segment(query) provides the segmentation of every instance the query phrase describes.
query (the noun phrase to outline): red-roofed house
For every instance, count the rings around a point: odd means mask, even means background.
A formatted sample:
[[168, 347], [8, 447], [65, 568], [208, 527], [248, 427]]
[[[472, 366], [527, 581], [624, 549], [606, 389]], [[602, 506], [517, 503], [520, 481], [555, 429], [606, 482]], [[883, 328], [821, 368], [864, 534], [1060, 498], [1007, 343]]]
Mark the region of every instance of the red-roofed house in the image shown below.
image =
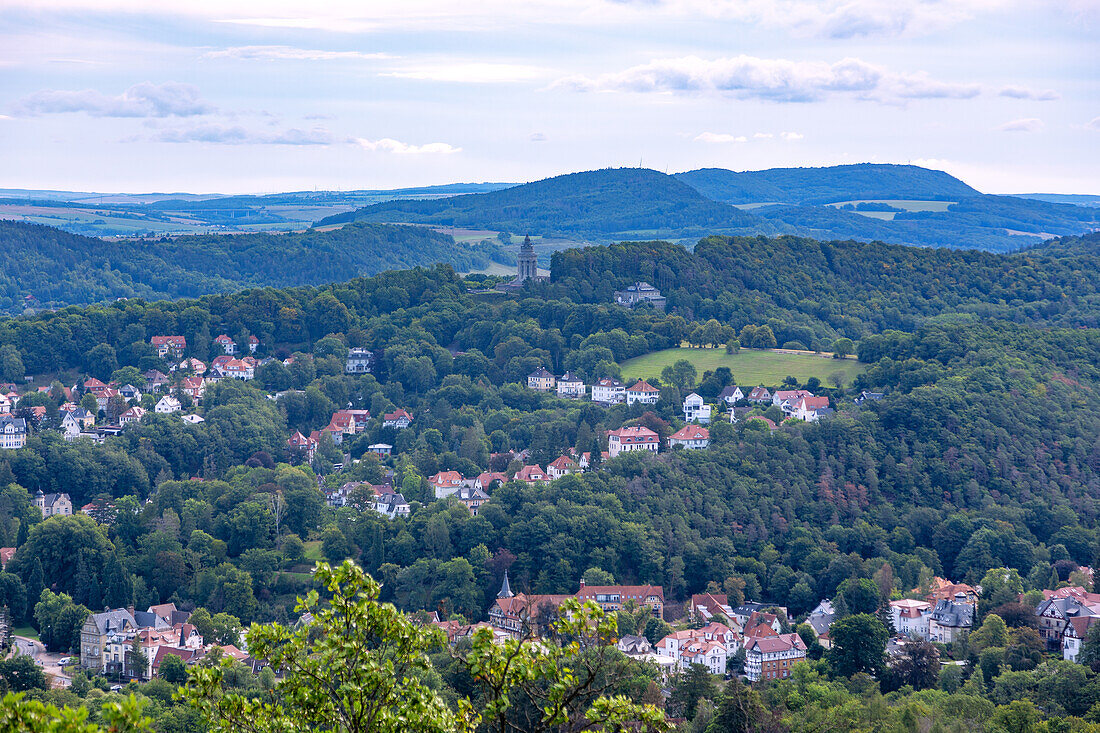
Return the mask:
[[411, 415], [404, 409], [400, 408], [395, 411], [384, 415], [383, 423], [383, 427], [390, 427], [398, 430], [402, 430], [408, 428], [413, 419]]
[[1063, 633], [1062, 644], [1063, 658], [1068, 661], [1076, 662], [1088, 633], [1089, 628], [1100, 622], [1100, 617], [1091, 616], [1069, 618]]
[[805, 660], [807, 655], [807, 647], [799, 635], [794, 633], [775, 636], [750, 638], [746, 636], [745, 643], [746, 660], [745, 665], [745, 676], [752, 682], [785, 678], [790, 676], [791, 667], [797, 662]]
[[772, 401], [772, 395], [764, 386], [758, 386], [750, 391], [748, 398], [748, 401], [759, 404], [767, 403]]
[[160, 667], [164, 659], [168, 656], [176, 656], [187, 665], [192, 663], [199, 658], [202, 654], [201, 650], [182, 648], [167, 646], [156, 647], [156, 653], [151, 663], [152, 673], [152, 677], [159, 677], [159, 673]]
[[495, 481], [502, 484], [507, 482], [507, 477], [504, 473], [494, 472], [483, 472], [474, 480], [474, 487], [482, 490], [486, 492]]
[[456, 493], [462, 485], [463, 481], [462, 475], [456, 471], [441, 471], [429, 478], [429, 482], [433, 489], [436, 498], [440, 499]]
[[664, 603], [663, 587], [651, 585], [629, 586], [624, 585], [606, 586], [587, 586], [582, 578], [579, 591], [574, 596], [581, 601], [593, 600], [605, 611], [617, 611], [621, 609], [630, 601], [634, 601], [638, 607], [648, 606], [656, 617], [662, 618]]
[[556, 479], [568, 474], [579, 473], [581, 469], [577, 462], [568, 456], [563, 455], [548, 464], [547, 473], [551, 479]]
[[16, 552], [17, 548], [13, 547], [4, 547], [0, 549], [0, 569], [6, 568], [6, 566]]
[[811, 396], [799, 399], [795, 404], [793, 410], [790, 414], [797, 419], [809, 422], [813, 422], [829, 412], [829, 399], [826, 397], [817, 397]]
[[202, 377], [196, 376], [184, 378], [180, 384], [180, 392], [189, 396], [195, 401], [201, 400], [205, 391], [205, 383]]
[[747, 620], [744, 626], [744, 634], [746, 637], [767, 636], [773, 636], [778, 634], [783, 630], [777, 615], [758, 611], [754, 611]]
[[303, 452], [307, 460], [311, 462], [318, 447], [318, 441], [306, 436], [296, 430], [287, 441], [287, 445], [289, 449]]
[[489, 624], [515, 638], [534, 636], [537, 632], [537, 626], [541, 615], [557, 608], [570, 595], [526, 595], [521, 593], [513, 596], [498, 597], [488, 612]]
[[539, 465], [525, 465], [513, 476], [513, 480], [523, 482], [529, 484], [546, 484], [551, 480]]
[[736, 617], [730, 605], [726, 594], [717, 594], [706, 593], [692, 595], [688, 608], [689, 619], [693, 622], [708, 622], [713, 618], [720, 615], [724, 617], [731, 623], [736, 623]]
[[704, 449], [708, 447], [709, 443], [709, 432], [707, 429], [697, 425], [692, 424], [686, 426], [670, 436], [668, 440], [669, 447], [672, 448], [678, 445], [686, 449]]
[[255, 374], [254, 365], [242, 360], [233, 359], [226, 363], [222, 371], [227, 377], [246, 381], [253, 379]]
[[658, 434], [642, 426], [622, 427], [608, 432], [608, 451], [609, 457], [614, 458], [622, 452], [641, 450], [650, 451], [656, 453], [659, 448], [659, 438]]
[[255, 335], [251, 335], [248, 339], [248, 346], [250, 353], [255, 353], [260, 345], [260, 341]]
[[654, 387], [643, 380], [640, 380], [626, 390], [626, 404], [631, 405], [636, 403], [649, 404], [656, 404], [659, 399], [659, 390]]
[[223, 334], [214, 339], [215, 343], [219, 345], [227, 355], [232, 355], [236, 353], [237, 349], [234, 340], [227, 335]]
[[170, 355], [176, 358], [182, 357], [183, 353], [186, 349], [187, 345], [186, 338], [182, 336], [152, 336], [151, 342], [160, 358], [164, 358]]

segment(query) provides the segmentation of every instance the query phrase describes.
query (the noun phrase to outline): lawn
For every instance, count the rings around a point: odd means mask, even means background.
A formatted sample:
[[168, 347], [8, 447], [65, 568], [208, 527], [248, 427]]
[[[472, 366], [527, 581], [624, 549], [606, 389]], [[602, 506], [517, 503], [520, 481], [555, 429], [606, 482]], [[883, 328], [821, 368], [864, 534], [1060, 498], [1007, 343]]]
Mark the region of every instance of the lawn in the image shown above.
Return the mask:
[[764, 385], [769, 387], [781, 385], [785, 377], [791, 376], [803, 383], [812, 376], [827, 384], [830, 375], [836, 372], [842, 373], [844, 385], [848, 384], [867, 367], [852, 359], [839, 360], [810, 354], [779, 353], [767, 350], [743, 349], [736, 355], [727, 355], [723, 347], [714, 349], [674, 348], [651, 353], [626, 361], [621, 365], [624, 378], [633, 379], [659, 376], [663, 368], [681, 359], [686, 359], [694, 365], [701, 377], [703, 372], [725, 366], [731, 369], [736, 384], [746, 386]]
[[29, 626], [13, 627], [12, 632], [13, 636], [19, 636], [35, 640], [39, 639], [38, 632], [33, 627]]
[[322, 560], [323, 558], [321, 551], [321, 543], [319, 540], [304, 542], [304, 558], [312, 564], [313, 563]]

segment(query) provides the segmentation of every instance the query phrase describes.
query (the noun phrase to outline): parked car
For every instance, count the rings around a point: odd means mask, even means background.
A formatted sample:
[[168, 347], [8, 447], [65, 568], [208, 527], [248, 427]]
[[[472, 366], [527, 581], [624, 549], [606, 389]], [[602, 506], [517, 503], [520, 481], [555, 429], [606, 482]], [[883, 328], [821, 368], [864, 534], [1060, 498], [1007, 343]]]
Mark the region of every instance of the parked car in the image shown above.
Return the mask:
[[58, 661], [59, 666], [66, 666], [72, 664], [74, 661], [71, 656], [67, 656], [62, 658]]

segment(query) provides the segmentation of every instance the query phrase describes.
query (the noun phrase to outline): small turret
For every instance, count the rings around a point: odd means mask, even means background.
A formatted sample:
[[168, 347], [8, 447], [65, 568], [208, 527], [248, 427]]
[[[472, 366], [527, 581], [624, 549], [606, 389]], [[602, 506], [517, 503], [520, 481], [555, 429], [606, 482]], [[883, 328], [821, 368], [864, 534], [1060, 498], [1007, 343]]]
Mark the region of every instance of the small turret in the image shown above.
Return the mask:
[[510, 588], [508, 572], [506, 569], [501, 588], [498, 594], [497, 598], [512, 598], [514, 595]]

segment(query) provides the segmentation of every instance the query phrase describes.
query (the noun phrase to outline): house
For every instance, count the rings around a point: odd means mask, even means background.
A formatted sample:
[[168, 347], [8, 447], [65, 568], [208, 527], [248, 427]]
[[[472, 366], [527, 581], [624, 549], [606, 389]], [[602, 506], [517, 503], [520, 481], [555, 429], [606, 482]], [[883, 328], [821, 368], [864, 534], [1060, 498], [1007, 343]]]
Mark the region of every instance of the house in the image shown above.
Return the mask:
[[0, 569], [4, 569], [14, 556], [17, 550], [15, 547], [0, 547]]
[[682, 408], [683, 410], [685, 422], [697, 422], [705, 424], [710, 423], [712, 409], [710, 405], [707, 405], [701, 396], [693, 392], [684, 399]]
[[690, 621], [694, 623], [707, 623], [716, 617], [721, 617], [732, 623], [736, 623], [736, 618], [728, 602], [728, 596], [724, 594], [703, 593], [691, 595], [687, 611]]
[[0, 394], [0, 414], [7, 414], [11, 412], [14, 403], [13, 400], [6, 395]]
[[23, 418], [17, 418], [13, 417], [9, 414], [0, 415], [0, 449], [17, 449], [25, 447], [27, 438], [27, 421]]
[[793, 406], [796, 401], [804, 397], [814, 397], [810, 391], [800, 389], [798, 390], [778, 390], [772, 394], [772, 404], [780, 407], [786, 413], [793, 411]]
[[232, 359], [225, 364], [221, 372], [227, 377], [244, 381], [252, 380], [255, 375], [255, 370], [254, 365], [245, 360]]
[[659, 438], [658, 434], [642, 426], [632, 426], [624, 427], [608, 432], [608, 453], [610, 458], [616, 458], [621, 452], [638, 451], [649, 451], [655, 453], [659, 450]]
[[317, 450], [319, 441], [304, 435], [296, 430], [287, 441], [288, 450], [303, 453], [307, 461], [311, 462]]
[[480, 489], [473, 487], [461, 487], [454, 496], [465, 506], [472, 516], [477, 516], [481, 505], [489, 501], [489, 496]]
[[727, 385], [719, 394], [717, 398], [729, 407], [731, 407], [736, 403], [744, 399], [744, 395], [741, 389], [735, 385]]
[[408, 516], [411, 510], [410, 506], [401, 493], [388, 493], [377, 497], [374, 504], [375, 511], [390, 519], [401, 516]]
[[686, 630], [672, 633], [657, 643], [656, 652], [658, 656], [673, 659], [677, 668], [685, 670], [696, 664], [704, 665], [711, 674], [725, 674], [730, 653], [728, 647], [719, 640], [707, 640], [701, 630]]
[[204, 418], [198, 415], [194, 414], [183, 414], [185, 415], [180, 415], [180, 419], [190, 424], [194, 425], [205, 422]]
[[330, 423], [339, 427], [341, 431], [348, 435], [353, 435], [361, 433], [365, 431], [368, 425], [370, 417], [370, 410], [352, 409], [348, 408], [334, 412]]
[[790, 676], [790, 671], [794, 664], [807, 658], [807, 647], [797, 632], [770, 637], [745, 637], [745, 675], [752, 682], [785, 678]]
[[[952, 582], [939, 577], [933, 577], [930, 591], [924, 598], [934, 604], [940, 600], [952, 600], [957, 601], [960, 593], [965, 601], [975, 606], [978, 600], [978, 590], [966, 584]], [[914, 589], [912, 593], [919, 593], [919, 589]]]
[[117, 517], [116, 507], [113, 503], [104, 501], [94, 501], [88, 503], [81, 507], [80, 512], [90, 517], [99, 524], [106, 525], [113, 524]]
[[441, 471], [429, 478], [429, 483], [432, 487], [436, 498], [441, 499], [457, 492], [463, 483], [463, 478], [461, 474], [456, 471]]
[[89, 614], [81, 630], [80, 665], [83, 669], [99, 672], [105, 670], [109, 659], [107, 648], [111, 636], [137, 630], [138, 624], [131, 610], [120, 608], [99, 613]]
[[625, 391], [626, 402], [629, 406], [638, 403], [652, 405], [657, 403], [659, 399], [659, 390], [650, 385], [645, 380], [640, 380]]
[[163, 396], [156, 404], [154, 410], [158, 414], [168, 414], [182, 410], [181, 409], [181, 405], [178, 399], [172, 396]]
[[1068, 661], [1076, 662], [1082, 648], [1087, 637], [1088, 631], [1092, 626], [1100, 622], [1100, 616], [1082, 616], [1069, 619], [1064, 630], [1062, 647], [1063, 659]]
[[929, 628], [928, 637], [931, 641], [947, 644], [952, 643], [958, 639], [972, 627], [976, 607], [965, 601], [965, 597], [961, 593], [956, 600], [941, 600], [937, 602], [929, 617], [928, 624]]
[[35, 496], [35, 504], [44, 518], [57, 515], [66, 516], [72, 515], [72, 503], [67, 493], [52, 493], [46, 494], [39, 490]]
[[611, 378], [601, 378], [592, 386], [591, 395], [591, 401], [606, 405], [617, 404], [624, 402], [626, 398], [625, 391], [625, 385], [618, 380]]
[[791, 414], [793, 418], [809, 422], [813, 422], [831, 413], [828, 397], [820, 397], [812, 396], [799, 399], [795, 404]]
[[374, 453], [376, 455], [380, 458], [389, 457], [392, 453], [393, 445], [382, 443], [368, 445], [368, 452]]
[[829, 636], [829, 631], [832, 624], [835, 619], [835, 611], [830, 600], [826, 599], [818, 604], [810, 613], [805, 622], [811, 627], [818, 642], [823, 648], [827, 649], [831, 648], [831, 640]]
[[676, 446], [681, 446], [686, 449], [704, 449], [708, 447], [709, 443], [709, 431], [705, 428], [695, 425], [688, 425], [673, 434], [668, 438], [668, 444], [670, 449]]
[[764, 386], [758, 386], [750, 391], [747, 400], [753, 403], [760, 404], [771, 403], [773, 398], [770, 392]]
[[896, 632], [904, 636], [923, 639], [929, 639], [929, 622], [933, 607], [931, 603], [921, 600], [902, 599], [889, 602], [892, 623]]
[[413, 419], [411, 415], [405, 410], [400, 408], [395, 411], [384, 415], [383, 422], [383, 427], [387, 427], [402, 430], [408, 428]]
[[742, 604], [732, 609], [738, 623], [743, 627], [747, 627], [751, 618], [756, 614], [764, 612], [768, 608], [773, 608], [776, 606], [770, 606], [762, 603], [750, 601], [747, 601]]
[[237, 353], [237, 348], [234, 340], [227, 335], [223, 334], [215, 338], [214, 341], [223, 350], [224, 354], [233, 355]]
[[195, 663], [203, 654], [201, 650], [175, 647], [165, 645], [156, 647], [156, 653], [151, 662], [151, 677], [159, 677], [161, 665], [167, 656], [174, 656], [178, 658], [187, 666]]
[[81, 430], [89, 429], [95, 425], [95, 416], [91, 413], [83, 408], [71, 403], [66, 403], [59, 408], [62, 421], [64, 421], [66, 415], [71, 416], [73, 420], [77, 422]]
[[556, 382], [555, 376], [544, 367], [541, 366], [527, 376], [527, 384], [529, 388], [536, 391], [545, 392], [553, 390]]
[[234, 357], [229, 355], [219, 355], [213, 359], [210, 365], [211, 377], [219, 377], [224, 376], [226, 367], [230, 362], [234, 360]]
[[549, 476], [537, 465], [524, 465], [513, 477], [513, 481], [520, 481], [529, 484], [548, 484], [550, 480]]
[[154, 369], [146, 371], [143, 375], [145, 379], [146, 392], [153, 392], [168, 384], [168, 376], [158, 370]]
[[753, 636], [771, 636], [780, 634], [782, 631], [782, 626], [777, 614], [768, 613], [763, 611], [755, 611], [748, 616], [743, 626], [743, 632], [746, 637]]
[[506, 483], [508, 479], [504, 473], [496, 472], [483, 472], [474, 480], [474, 487], [486, 492], [494, 483], [501, 484]]
[[142, 393], [137, 388], [130, 384], [126, 384], [118, 388], [118, 394], [124, 399], [128, 401], [141, 401]]
[[130, 408], [121, 414], [119, 418], [119, 422], [122, 427], [125, 427], [132, 423], [139, 423], [146, 413], [146, 409], [136, 406]]
[[872, 392], [864, 390], [854, 400], [857, 404], [861, 404], [867, 401], [878, 401], [884, 398], [884, 393], [878, 392]]
[[86, 393], [90, 393], [98, 397], [102, 395], [110, 386], [93, 377], [86, 380], [83, 384], [83, 391]]
[[189, 372], [194, 375], [201, 376], [207, 371], [207, 365], [202, 361], [194, 357], [190, 357], [182, 360], [172, 371]]
[[578, 473], [582, 470], [576, 461], [566, 455], [562, 455], [549, 464], [547, 468], [547, 473], [551, 479], [556, 479], [569, 474]]
[[663, 587], [651, 585], [629, 586], [623, 585], [601, 586], [587, 586], [582, 578], [580, 582], [580, 590], [574, 595], [579, 601], [593, 600], [606, 612], [618, 611], [629, 605], [634, 605], [639, 608], [648, 607], [656, 618], [663, 618], [664, 598]]
[[250, 335], [247, 341], [248, 346], [250, 354], [255, 354], [259, 347], [261, 342], [255, 335]]
[[163, 358], [171, 356], [175, 359], [181, 358], [187, 347], [187, 343], [185, 337], [181, 336], [153, 336], [150, 341], [157, 353], [158, 357]]
[[[1082, 593], [1053, 593], [1035, 608], [1038, 619], [1038, 634], [1049, 650], [1064, 649], [1064, 635], [1071, 620], [1075, 618], [1095, 616], [1100, 616], [1100, 595], [1084, 593], [1082, 588]], [[1066, 588], [1062, 591], [1071, 591], [1075, 589]]]
[[574, 399], [583, 398], [586, 392], [586, 386], [582, 380], [571, 372], [567, 371], [561, 378], [557, 380], [557, 395], [560, 397]]
[[197, 402], [201, 400], [205, 391], [205, 381], [199, 376], [185, 377], [180, 383], [179, 388], [180, 392], [189, 396], [192, 400]]
[[646, 303], [650, 304], [657, 310], [664, 311], [667, 304], [667, 299], [661, 295], [660, 291], [647, 282], [636, 282], [623, 290], [615, 291], [614, 295], [616, 304], [632, 308], [640, 304]]
[[356, 347], [349, 349], [344, 371], [349, 374], [363, 374], [370, 373], [373, 365], [373, 352], [368, 349]]
[[529, 638], [537, 635], [540, 623], [545, 624], [550, 621], [563, 601], [571, 596], [554, 594], [544, 595], [511, 594], [506, 575], [501, 592], [488, 611], [489, 622], [492, 627], [514, 638]]

